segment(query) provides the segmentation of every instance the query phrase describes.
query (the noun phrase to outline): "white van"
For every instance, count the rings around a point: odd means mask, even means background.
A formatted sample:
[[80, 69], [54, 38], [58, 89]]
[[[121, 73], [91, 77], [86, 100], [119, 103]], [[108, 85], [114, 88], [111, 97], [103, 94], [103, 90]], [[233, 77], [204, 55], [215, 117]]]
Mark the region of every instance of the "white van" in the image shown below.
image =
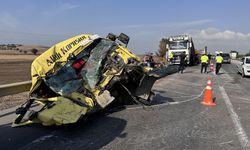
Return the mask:
[[250, 56], [244, 56], [246, 57], [242, 58], [241, 63], [238, 65], [237, 66], [238, 73], [239, 73], [243, 76], [241, 77], [250, 76]]

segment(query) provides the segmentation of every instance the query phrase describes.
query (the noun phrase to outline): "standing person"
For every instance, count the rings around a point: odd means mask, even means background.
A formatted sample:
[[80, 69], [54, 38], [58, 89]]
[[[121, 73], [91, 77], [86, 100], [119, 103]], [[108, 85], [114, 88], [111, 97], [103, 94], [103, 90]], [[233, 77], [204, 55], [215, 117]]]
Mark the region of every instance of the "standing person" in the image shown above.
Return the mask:
[[211, 57], [212, 57], [210, 53], [207, 55], [209, 60], [208, 61], [209, 66], [211, 62]]
[[174, 56], [173, 52], [170, 52], [169, 55], [169, 61], [172, 63]]
[[186, 56], [185, 52], [182, 52], [179, 57], [180, 59], [180, 63], [178, 71], [179, 74], [179, 72], [183, 73], [184, 68], [185, 64], [185, 60]]
[[216, 76], [218, 74], [220, 69], [222, 65], [223, 57], [219, 54], [218, 53], [215, 59], [216, 63]]
[[203, 73], [209, 73], [207, 71], [207, 67], [209, 59], [209, 57], [205, 54], [203, 54], [200, 59], [201, 61], [201, 72], [202, 74], [204, 69], [205, 72]]
[[149, 58], [150, 67], [154, 68], [155, 67], [155, 63], [153, 57], [153, 53], [150, 53]]

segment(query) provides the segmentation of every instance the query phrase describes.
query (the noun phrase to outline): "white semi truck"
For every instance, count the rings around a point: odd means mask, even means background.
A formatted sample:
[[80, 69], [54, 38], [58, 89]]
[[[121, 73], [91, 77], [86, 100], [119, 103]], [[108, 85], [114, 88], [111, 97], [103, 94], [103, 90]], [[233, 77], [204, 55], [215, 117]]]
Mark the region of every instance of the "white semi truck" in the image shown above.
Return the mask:
[[195, 55], [195, 50], [194, 45], [192, 39], [189, 35], [180, 35], [176, 36], [172, 36], [168, 38], [168, 41], [167, 46], [166, 44], [168, 50], [166, 56], [167, 54], [168, 61], [169, 59], [170, 53], [174, 54], [173, 55], [172, 64], [179, 64], [180, 62], [179, 55], [184, 52], [185, 52], [186, 56], [186, 61], [188, 65], [193, 65], [198, 63], [198, 58], [196, 54]]

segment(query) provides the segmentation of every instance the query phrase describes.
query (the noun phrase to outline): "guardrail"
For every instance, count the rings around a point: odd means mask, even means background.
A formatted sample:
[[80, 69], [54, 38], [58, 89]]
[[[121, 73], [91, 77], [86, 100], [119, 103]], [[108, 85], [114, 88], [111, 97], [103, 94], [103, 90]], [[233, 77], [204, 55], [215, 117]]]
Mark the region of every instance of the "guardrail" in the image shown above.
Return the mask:
[[14, 83], [10, 84], [0, 85], [0, 97], [6, 96], [8, 95], [17, 94], [22, 92], [29, 91], [31, 86], [31, 81], [26, 81], [22, 82]]

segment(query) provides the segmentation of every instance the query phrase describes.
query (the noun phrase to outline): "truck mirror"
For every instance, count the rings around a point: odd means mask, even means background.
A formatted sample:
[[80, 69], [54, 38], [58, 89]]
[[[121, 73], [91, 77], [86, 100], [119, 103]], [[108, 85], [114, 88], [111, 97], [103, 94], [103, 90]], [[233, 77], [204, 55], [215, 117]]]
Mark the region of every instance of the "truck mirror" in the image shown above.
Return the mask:
[[109, 40], [115, 41], [117, 37], [115, 34], [111, 33], [109, 33], [106, 38], [111, 39]]
[[192, 47], [192, 43], [188, 43], [190, 44], [189, 47], [191, 48]]
[[166, 45], [166, 49], [169, 49], [169, 45], [167, 43]]

